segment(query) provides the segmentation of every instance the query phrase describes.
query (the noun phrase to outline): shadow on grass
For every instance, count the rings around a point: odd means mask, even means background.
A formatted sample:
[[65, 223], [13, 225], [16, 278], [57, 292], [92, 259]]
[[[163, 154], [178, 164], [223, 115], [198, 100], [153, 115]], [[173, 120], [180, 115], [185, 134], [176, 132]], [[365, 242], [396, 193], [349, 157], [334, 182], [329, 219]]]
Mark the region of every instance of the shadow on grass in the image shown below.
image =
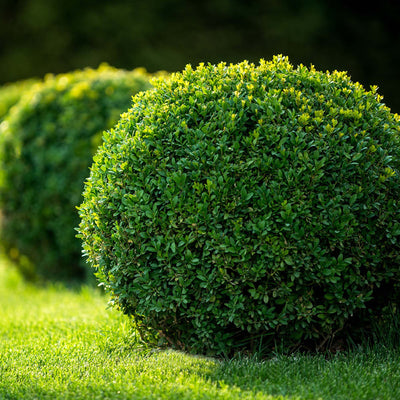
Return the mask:
[[389, 399], [400, 398], [400, 382], [399, 353], [382, 348], [335, 355], [330, 360], [323, 356], [308, 356], [304, 355], [278, 356], [262, 361], [245, 357], [224, 361], [190, 355], [170, 350], [164, 351], [140, 352], [110, 351], [111, 360], [109, 365], [91, 367], [83, 354], [82, 364], [74, 367], [71, 373], [64, 376], [59, 371], [47, 369], [45, 375], [38, 370], [30, 376], [21, 377], [21, 384], [5, 388], [0, 385], [0, 398], [5, 399], [164, 399], [266, 399], [271, 400], [328, 399]]

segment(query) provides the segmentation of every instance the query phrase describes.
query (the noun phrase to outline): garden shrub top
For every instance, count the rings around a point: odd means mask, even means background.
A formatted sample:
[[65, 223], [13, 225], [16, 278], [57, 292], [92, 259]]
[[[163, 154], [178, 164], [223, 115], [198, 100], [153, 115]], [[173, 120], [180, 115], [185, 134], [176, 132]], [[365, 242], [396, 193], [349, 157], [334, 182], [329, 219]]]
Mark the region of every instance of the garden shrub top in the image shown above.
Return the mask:
[[0, 121], [3, 119], [11, 107], [18, 102], [24, 92], [33, 86], [33, 84], [37, 83], [37, 80], [33, 79], [29, 79], [25, 80], [6, 84], [0, 87]]
[[112, 295], [114, 303], [134, 319], [143, 334], [157, 332], [173, 346], [200, 352], [230, 353], [234, 348], [247, 347], [267, 338], [278, 338], [292, 344], [307, 340], [321, 343], [367, 307], [374, 311], [387, 301], [378, 287], [384, 284], [387, 296], [399, 281], [400, 233], [399, 118], [382, 103], [375, 87], [367, 91], [343, 72], [320, 72], [302, 65], [294, 68], [286, 57], [278, 56], [269, 62], [261, 60], [258, 66], [248, 63], [189, 66], [182, 72], [155, 83], [155, 89], [135, 96], [133, 105], [114, 128], [104, 135], [104, 142], [96, 154], [80, 208], [80, 233], [86, 254], [100, 281]]
[[78, 277], [82, 274], [81, 247], [75, 229], [79, 222], [76, 206], [80, 203], [84, 179], [88, 176], [93, 154], [100, 142], [103, 130], [112, 127], [130, 104], [133, 94], [151, 87], [148, 74], [143, 70], [126, 71], [103, 65], [96, 69], [88, 69], [60, 75], [47, 75], [44, 81], [33, 86], [10, 111], [1, 126], [0, 151], [0, 205], [2, 212], [2, 224], [1, 241], [10, 257], [15, 259], [21, 270], [29, 278], [40, 277], [61, 279]]

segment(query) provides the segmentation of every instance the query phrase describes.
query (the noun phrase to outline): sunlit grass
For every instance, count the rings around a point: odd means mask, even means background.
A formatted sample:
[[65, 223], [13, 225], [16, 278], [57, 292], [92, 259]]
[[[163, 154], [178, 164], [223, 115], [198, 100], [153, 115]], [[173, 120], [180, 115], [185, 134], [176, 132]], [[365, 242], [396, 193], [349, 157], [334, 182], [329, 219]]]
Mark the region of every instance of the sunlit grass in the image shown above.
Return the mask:
[[392, 348], [378, 347], [374, 349], [355, 351], [349, 354], [339, 354], [331, 357], [306, 355], [276, 356], [262, 361], [243, 357], [232, 360], [219, 360], [193, 356], [178, 352], [147, 349], [132, 329], [127, 318], [115, 310], [107, 309], [107, 299], [96, 289], [85, 287], [75, 290], [69, 290], [60, 286], [39, 288], [25, 284], [14, 270], [3, 265], [0, 269], [0, 399], [223, 399], [347, 399], [400, 399], [400, 371], [399, 352]]

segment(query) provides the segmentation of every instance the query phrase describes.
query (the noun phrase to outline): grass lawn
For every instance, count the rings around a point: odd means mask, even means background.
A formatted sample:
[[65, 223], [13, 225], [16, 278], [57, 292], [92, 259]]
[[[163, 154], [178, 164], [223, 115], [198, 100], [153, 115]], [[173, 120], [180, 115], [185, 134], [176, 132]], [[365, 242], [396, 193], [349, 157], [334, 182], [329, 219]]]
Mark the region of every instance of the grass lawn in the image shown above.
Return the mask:
[[372, 399], [400, 399], [400, 351], [386, 348], [382, 346], [367, 350], [360, 350], [331, 357], [295, 355], [291, 356], [275, 356], [262, 362], [246, 358], [225, 361], [193, 356], [173, 351], [158, 351], [147, 349], [132, 330], [127, 319], [121, 313], [106, 308], [107, 299], [97, 291], [86, 287], [74, 291], [61, 287], [37, 288], [24, 284], [13, 269], [0, 265], [0, 399], [177, 399], [266, 399], [270, 400], [295, 399]]

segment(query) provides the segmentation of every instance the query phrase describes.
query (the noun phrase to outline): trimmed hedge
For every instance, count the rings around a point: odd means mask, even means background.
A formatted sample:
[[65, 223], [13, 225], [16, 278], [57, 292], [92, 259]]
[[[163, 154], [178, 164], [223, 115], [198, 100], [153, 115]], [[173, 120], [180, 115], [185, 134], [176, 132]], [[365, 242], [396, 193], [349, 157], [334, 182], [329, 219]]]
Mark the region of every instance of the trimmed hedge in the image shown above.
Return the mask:
[[49, 75], [25, 94], [6, 117], [1, 127], [0, 148], [0, 207], [2, 211], [1, 241], [7, 254], [14, 260], [27, 278], [74, 279], [84, 275], [80, 244], [76, 237], [75, 228], [80, 221], [75, 207], [80, 203], [84, 180], [88, 175], [93, 154], [100, 143], [103, 130], [111, 128], [131, 103], [132, 95], [150, 88], [149, 75], [143, 70], [126, 71], [113, 68], [104, 64], [97, 69], [88, 69], [55, 76]]
[[320, 345], [349, 322], [359, 319], [365, 324], [365, 312], [379, 314], [389, 301], [395, 301], [395, 290], [399, 283], [400, 233], [399, 116], [391, 113], [374, 89], [367, 91], [343, 72], [320, 72], [302, 65], [294, 68], [285, 57], [278, 56], [269, 62], [262, 60], [258, 66], [248, 63], [189, 66], [166, 81], [157, 81], [155, 90], [136, 95], [132, 107], [112, 130], [104, 134], [104, 142], [96, 154], [80, 208], [80, 234], [88, 260], [97, 271], [98, 279], [112, 295], [114, 303], [135, 321], [144, 336], [154, 339], [158, 334], [174, 347], [202, 353], [230, 353], [235, 349], [246, 349], [278, 339], [288, 345], [309, 342]]

